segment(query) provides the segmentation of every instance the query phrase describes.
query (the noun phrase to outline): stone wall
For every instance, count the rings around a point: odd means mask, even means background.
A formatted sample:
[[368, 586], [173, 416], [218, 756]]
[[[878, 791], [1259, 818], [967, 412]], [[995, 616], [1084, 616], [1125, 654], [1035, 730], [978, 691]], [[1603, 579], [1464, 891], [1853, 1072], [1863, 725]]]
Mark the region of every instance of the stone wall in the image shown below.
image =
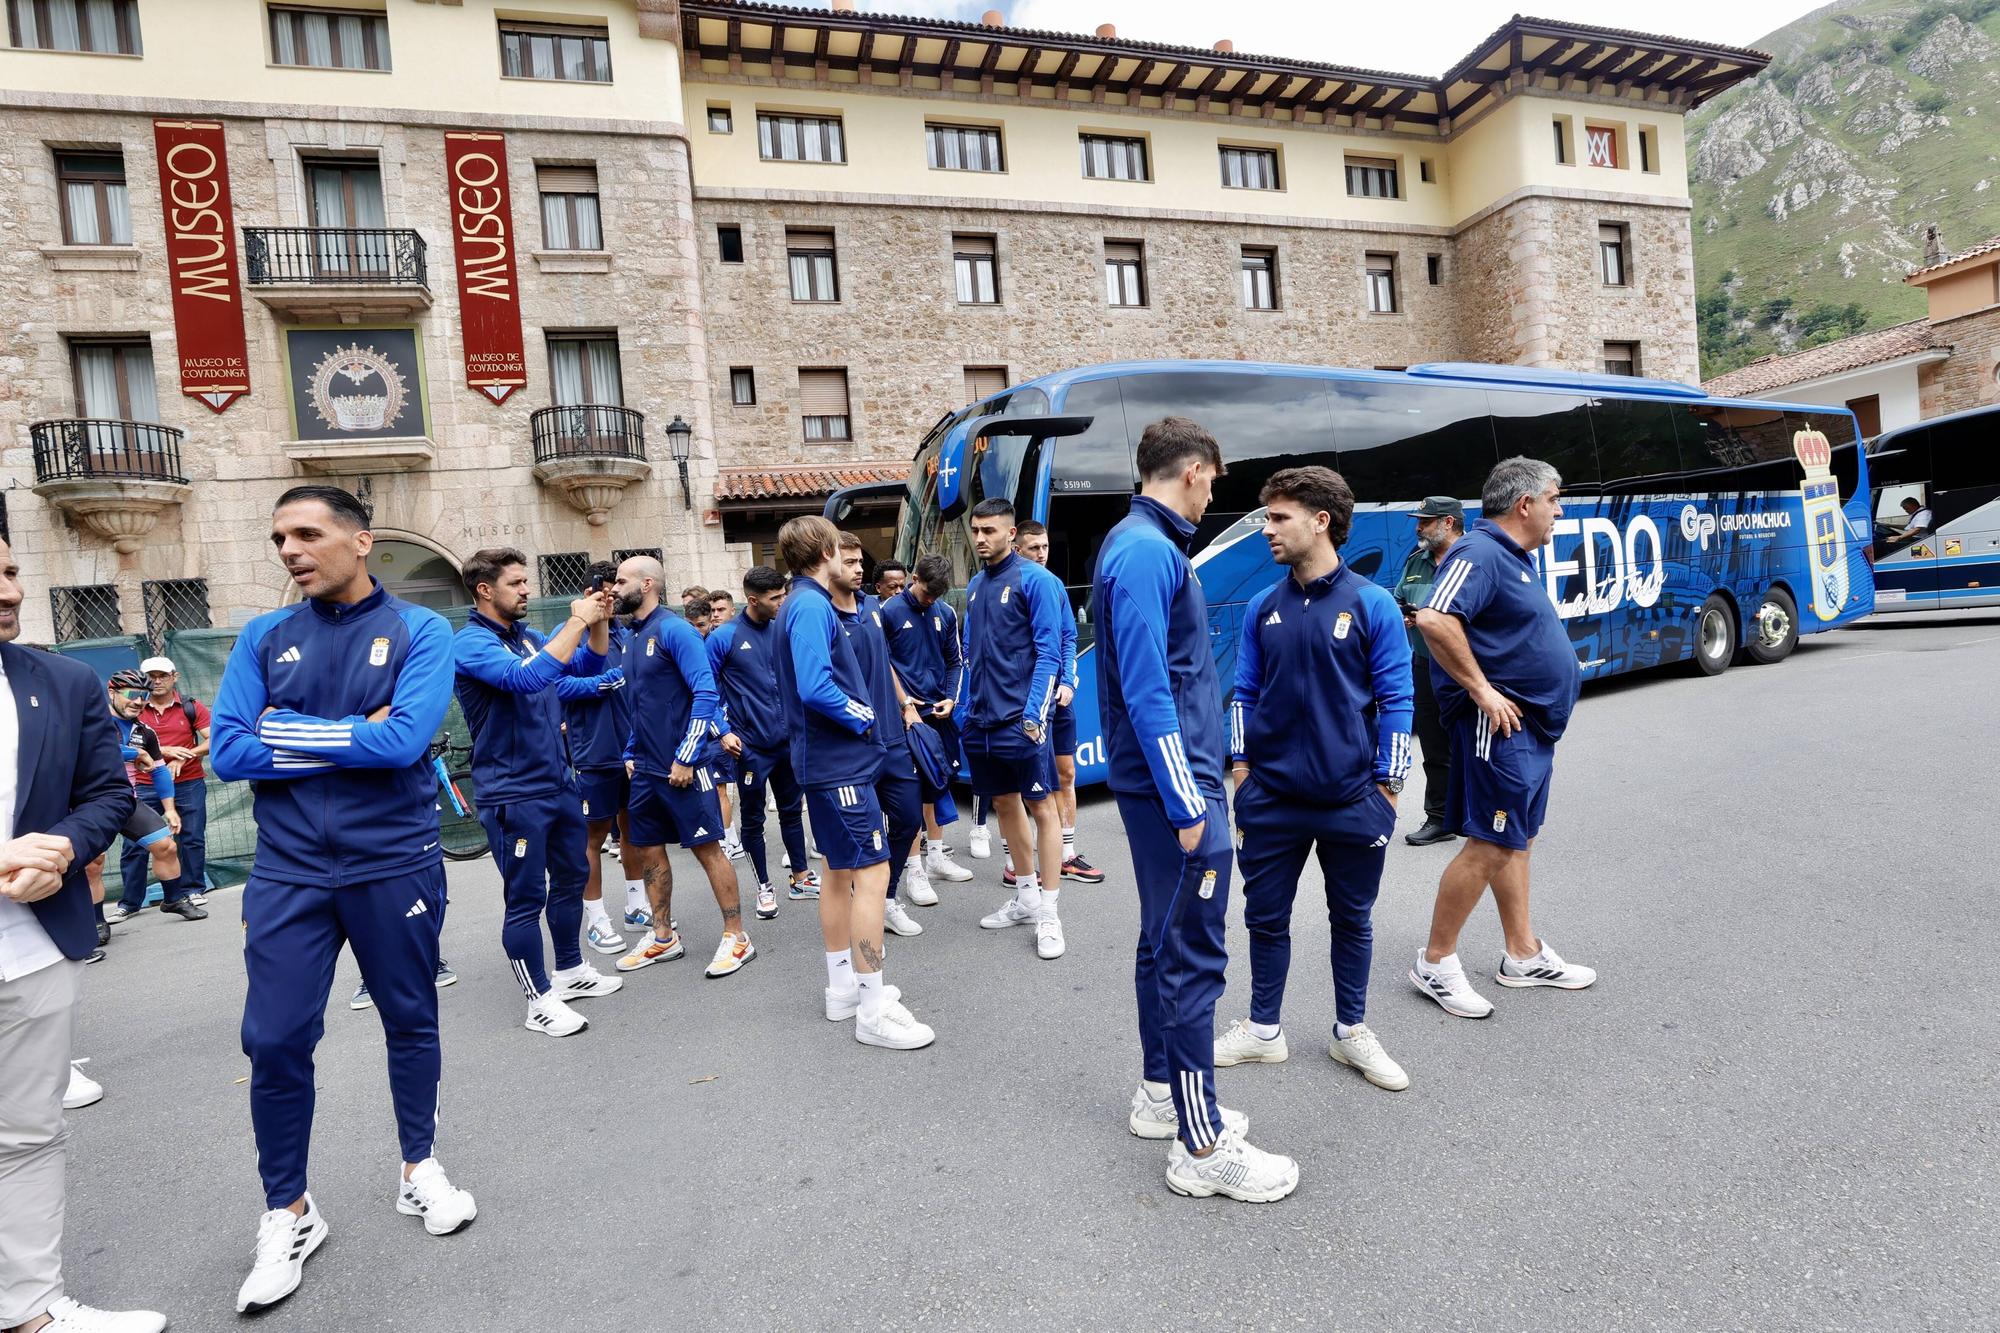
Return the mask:
[[1928, 418], [2000, 403], [2000, 305], [1990, 307], [1932, 325], [1935, 338], [1951, 346], [1949, 359], [1919, 367], [1919, 392], [1922, 417]]

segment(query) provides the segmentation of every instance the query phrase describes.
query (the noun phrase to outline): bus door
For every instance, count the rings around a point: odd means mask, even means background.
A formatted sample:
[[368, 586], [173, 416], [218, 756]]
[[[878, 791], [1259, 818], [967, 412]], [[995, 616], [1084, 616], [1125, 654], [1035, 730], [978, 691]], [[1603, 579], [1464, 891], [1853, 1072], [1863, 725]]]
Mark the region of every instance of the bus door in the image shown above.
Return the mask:
[[[1876, 601], [1879, 610], [1935, 609], [1939, 604], [1939, 544], [1935, 539], [1935, 503], [1929, 429], [1918, 427], [1898, 432], [1882, 440], [1868, 459], [1873, 502]], [[1926, 530], [1911, 531], [1912, 518], [1921, 519], [1932, 516]]]
[[1933, 490], [1934, 535], [1929, 543], [1935, 548], [1939, 603], [1946, 607], [2000, 605], [2000, 462], [1996, 462], [1992, 445], [1995, 432], [2000, 428], [2000, 410], [1934, 421], [1929, 427]]

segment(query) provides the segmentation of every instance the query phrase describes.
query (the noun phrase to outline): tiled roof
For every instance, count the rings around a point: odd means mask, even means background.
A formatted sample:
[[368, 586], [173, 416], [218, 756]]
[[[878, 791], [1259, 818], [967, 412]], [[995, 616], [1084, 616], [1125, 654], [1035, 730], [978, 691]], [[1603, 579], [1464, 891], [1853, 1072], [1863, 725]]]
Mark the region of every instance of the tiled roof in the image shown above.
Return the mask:
[[1912, 271], [1905, 280], [1945, 268], [1968, 259], [2000, 250], [2000, 236], [1996, 236], [1966, 250]]
[[718, 502], [807, 499], [826, 496], [843, 487], [874, 482], [897, 481], [908, 478], [909, 464], [896, 462], [855, 462], [832, 465], [778, 469], [756, 468], [724, 468], [719, 470], [715, 493]]
[[1940, 346], [1926, 320], [1920, 319], [1885, 329], [1858, 334], [1789, 355], [1768, 357], [1705, 382], [1702, 387], [1710, 395], [1721, 397], [1757, 397], [1788, 386], [1901, 358]]

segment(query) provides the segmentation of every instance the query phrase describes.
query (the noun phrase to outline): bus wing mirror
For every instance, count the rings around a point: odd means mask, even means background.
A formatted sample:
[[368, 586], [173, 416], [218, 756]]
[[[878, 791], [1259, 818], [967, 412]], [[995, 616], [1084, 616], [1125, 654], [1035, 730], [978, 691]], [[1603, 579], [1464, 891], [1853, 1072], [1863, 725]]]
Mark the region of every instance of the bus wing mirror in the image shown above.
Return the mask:
[[[1045, 439], [1078, 435], [1088, 430], [1094, 421], [1094, 416], [1040, 416], [996, 417], [975, 423], [968, 437], [968, 441], [997, 436], [1023, 436], [1029, 439], [1031, 451]], [[956, 520], [965, 510], [969, 500], [963, 487], [956, 489], [951, 502], [941, 505], [941, 516], [948, 520]]]

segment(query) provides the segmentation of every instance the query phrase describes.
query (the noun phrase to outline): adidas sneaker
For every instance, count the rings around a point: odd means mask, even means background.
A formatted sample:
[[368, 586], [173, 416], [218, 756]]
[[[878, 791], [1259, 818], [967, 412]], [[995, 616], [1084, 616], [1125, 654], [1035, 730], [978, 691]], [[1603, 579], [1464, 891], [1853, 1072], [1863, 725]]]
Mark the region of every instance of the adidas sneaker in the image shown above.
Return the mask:
[[1566, 962], [1543, 940], [1537, 954], [1529, 959], [1516, 960], [1504, 953], [1494, 979], [1500, 984], [1515, 988], [1544, 986], [1572, 990], [1586, 989], [1597, 981], [1597, 973], [1591, 968]]

